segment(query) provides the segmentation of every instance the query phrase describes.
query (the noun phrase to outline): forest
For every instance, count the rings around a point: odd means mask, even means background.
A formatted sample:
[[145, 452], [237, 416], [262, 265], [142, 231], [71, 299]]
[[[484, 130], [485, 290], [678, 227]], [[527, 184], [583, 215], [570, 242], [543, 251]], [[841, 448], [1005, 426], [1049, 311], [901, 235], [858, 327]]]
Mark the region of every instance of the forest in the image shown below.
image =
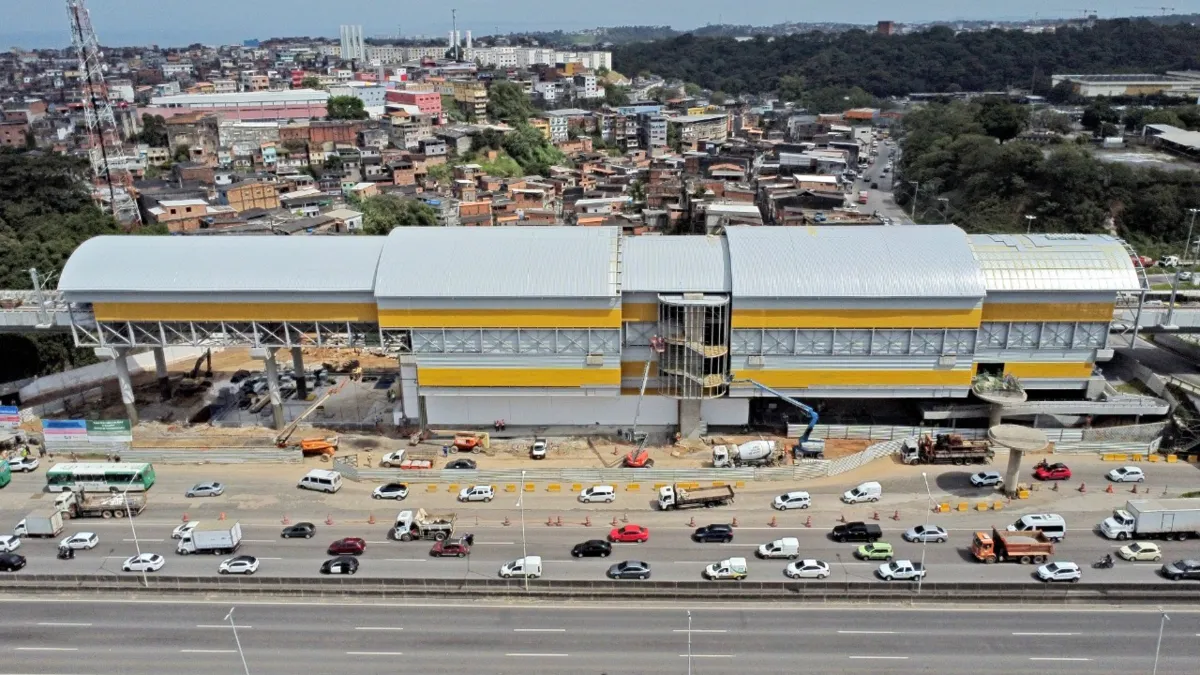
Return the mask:
[[875, 97], [900, 96], [916, 92], [1000, 91], [1010, 87], [1030, 88], [1043, 93], [1050, 91], [1050, 76], [1055, 73], [1160, 73], [1170, 70], [1200, 69], [1200, 28], [1189, 24], [1161, 24], [1145, 19], [1100, 20], [1092, 27], [1062, 27], [1054, 31], [1035, 34], [1014, 30], [957, 33], [944, 25], [912, 34], [884, 35], [859, 29], [833, 33], [814, 32], [771, 38], [760, 36], [748, 41], [687, 34], [667, 40], [625, 44], [614, 47], [614, 69], [629, 76], [650, 73], [733, 94], [763, 94], [778, 91], [785, 76], [807, 89], [860, 87]]

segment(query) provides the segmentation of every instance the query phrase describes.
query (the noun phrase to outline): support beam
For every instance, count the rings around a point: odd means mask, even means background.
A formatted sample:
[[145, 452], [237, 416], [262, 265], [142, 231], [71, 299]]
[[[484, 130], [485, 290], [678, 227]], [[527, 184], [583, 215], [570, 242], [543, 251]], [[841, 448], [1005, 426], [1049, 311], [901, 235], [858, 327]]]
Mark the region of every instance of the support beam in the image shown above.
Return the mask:
[[1003, 406], [999, 404], [991, 404], [989, 411], [989, 420], [988, 424], [989, 428], [996, 426], [1001, 424], [1003, 413]]
[[307, 400], [307, 379], [305, 371], [302, 351], [302, 347], [291, 347], [294, 375], [297, 388], [297, 399], [301, 401]]
[[273, 416], [274, 428], [281, 431], [285, 424], [277, 365], [275, 358], [278, 348], [267, 348], [264, 360], [268, 386], [268, 393]]
[[156, 374], [160, 392], [160, 397], [162, 401], [168, 401], [172, 394], [167, 367], [164, 348], [158, 347], [152, 349], [154, 355]]
[[138, 414], [132, 381], [127, 360], [129, 349], [113, 349], [112, 352], [121, 398], [131, 425], [138, 425]]
[[1004, 490], [1007, 495], [1011, 497], [1016, 497], [1017, 486], [1020, 478], [1021, 463], [1023, 451], [1010, 448], [1008, 465], [1004, 480]]
[[697, 399], [681, 399], [679, 402], [679, 421], [680, 427], [679, 432], [682, 438], [689, 439], [695, 439], [699, 438], [702, 428], [701, 411], [701, 400]]

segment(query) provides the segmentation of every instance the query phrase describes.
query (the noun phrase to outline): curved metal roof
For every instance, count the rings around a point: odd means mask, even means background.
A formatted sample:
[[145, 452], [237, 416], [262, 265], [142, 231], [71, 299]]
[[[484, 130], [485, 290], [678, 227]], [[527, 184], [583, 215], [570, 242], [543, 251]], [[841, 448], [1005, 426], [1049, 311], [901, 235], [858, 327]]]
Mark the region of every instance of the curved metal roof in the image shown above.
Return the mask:
[[752, 298], [982, 298], [985, 294], [984, 279], [963, 231], [952, 225], [922, 225], [918, 226], [843, 226], [785, 227], [742, 226], [726, 228], [730, 255], [733, 293], [735, 297]]
[[542, 227], [406, 227], [394, 229], [388, 236], [381, 256], [375, 293], [378, 298], [608, 298], [620, 294], [619, 266], [620, 230], [615, 227], [546, 226]]
[[1141, 287], [1128, 251], [1119, 239], [1106, 235], [1062, 234], [971, 235], [968, 239], [984, 275], [988, 291], [1077, 291], [1081, 292], [1136, 291]]
[[731, 292], [731, 279], [727, 240], [720, 236], [646, 236], [625, 237], [622, 256], [622, 292], [727, 293]]
[[144, 292], [148, 293], [199, 292], [301, 292], [370, 292], [374, 289], [376, 266], [385, 238], [361, 236], [267, 236], [207, 237], [121, 236], [97, 236], [84, 242], [68, 259], [59, 282], [59, 290], [66, 292]]

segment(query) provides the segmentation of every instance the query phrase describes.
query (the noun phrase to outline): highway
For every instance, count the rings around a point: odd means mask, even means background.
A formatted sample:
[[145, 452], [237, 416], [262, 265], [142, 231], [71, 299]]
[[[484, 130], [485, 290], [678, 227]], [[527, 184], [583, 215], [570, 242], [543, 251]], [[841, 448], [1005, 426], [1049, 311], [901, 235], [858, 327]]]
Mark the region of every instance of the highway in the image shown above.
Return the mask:
[[[150, 601], [7, 600], [0, 612], [0, 630], [5, 636], [0, 675], [72, 674], [77, 675], [205, 675], [243, 672], [238, 640], [245, 657], [245, 671], [259, 675], [337, 672], [526, 675], [531, 672], [621, 675], [678, 674], [688, 672], [688, 654], [693, 674], [766, 674], [819, 672], [959, 675], [967, 670], [980, 673], [1149, 674], [1154, 663], [1161, 616], [1157, 611], [1096, 609], [975, 609], [959, 606], [920, 610], [886, 607], [819, 608], [629, 605], [534, 606], [497, 604], [238, 604], [235, 611], [236, 637], [227, 620], [229, 603]], [[1161, 675], [1191, 675], [1200, 656], [1200, 613], [1169, 608], [1156, 671]]]

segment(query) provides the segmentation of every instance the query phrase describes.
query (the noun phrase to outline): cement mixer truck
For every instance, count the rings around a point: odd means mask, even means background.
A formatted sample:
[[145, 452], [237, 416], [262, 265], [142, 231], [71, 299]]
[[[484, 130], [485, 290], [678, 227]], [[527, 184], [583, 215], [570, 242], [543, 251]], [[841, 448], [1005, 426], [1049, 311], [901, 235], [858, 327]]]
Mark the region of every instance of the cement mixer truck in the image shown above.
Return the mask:
[[782, 459], [782, 454], [777, 451], [775, 441], [755, 440], [737, 445], [722, 445], [714, 446], [712, 452], [712, 460], [714, 468], [736, 468], [740, 466], [771, 466]]

